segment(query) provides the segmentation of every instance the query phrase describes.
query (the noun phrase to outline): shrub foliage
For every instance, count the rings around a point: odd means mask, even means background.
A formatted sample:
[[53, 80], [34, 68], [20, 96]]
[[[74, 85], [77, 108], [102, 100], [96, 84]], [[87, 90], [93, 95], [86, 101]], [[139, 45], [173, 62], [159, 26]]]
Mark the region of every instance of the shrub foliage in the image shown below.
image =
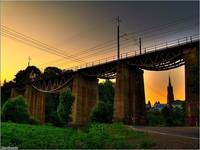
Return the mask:
[[113, 105], [107, 102], [101, 101], [99, 101], [92, 110], [91, 112], [90, 119], [91, 122], [108, 123], [111, 123], [112, 122], [113, 112]]
[[57, 110], [58, 116], [60, 120], [60, 121], [63, 125], [67, 125], [71, 120], [71, 115], [70, 117], [72, 105], [74, 100], [74, 97], [73, 97], [70, 89], [68, 87], [67, 89], [62, 91], [59, 97], [59, 104]]
[[113, 109], [114, 101], [114, 92], [113, 83], [111, 81], [107, 80], [106, 82], [102, 83], [99, 84], [99, 101], [92, 110], [90, 116], [90, 121], [93, 122], [106, 123], [110, 123], [112, 122], [114, 107]]
[[185, 118], [185, 110], [177, 107], [173, 108], [174, 109], [167, 107], [166, 107], [161, 110], [163, 111], [154, 110], [148, 111], [146, 112], [146, 116], [148, 124], [148, 125], [153, 126], [184, 126], [185, 122], [184, 120]]
[[21, 96], [14, 97], [16, 98], [11, 98], [7, 101], [5, 103], [3, 106], [2, 111], [2, 121], [10, 121], [18, 123], [28, 123], [29, 121], [29, 116], [27, 108], [27, 103], [26, 105], [24, 97], [20, 95]]

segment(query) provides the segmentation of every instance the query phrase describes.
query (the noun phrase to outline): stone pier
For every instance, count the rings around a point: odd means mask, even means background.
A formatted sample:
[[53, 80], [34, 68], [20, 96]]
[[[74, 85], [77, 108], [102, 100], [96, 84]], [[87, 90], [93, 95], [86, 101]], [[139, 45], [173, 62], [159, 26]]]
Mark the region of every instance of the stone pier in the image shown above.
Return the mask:
[[144, 124], [145, 122], [145, 94], [144, 90], [143, 71], [140, 69], [126, 64], [122, 64], [118, 66], [117, 74], [115, 91], [114, 110], [114, 116], [113, 121], [116, 122], [123, 122], [127, 124], [133, 124], [135, 125], [140, 124]]
[[15, 97], [19, 95], [21, 95], [25, 97], [28, 108], [28, 110], [31, 116], [39, 121], [41, 124], [45, 123], [45, 97], [44, 93], [37, 91], [34, 89], [33, 89], [31, 85], [26, 85], [25, 91], [23, 90], [18, 90], [14, 88], [11, 89], [11, 97]]
[[90, 113], [95, 104], [97, 103], [98, 99], [98, 81], [97, 77], [92, 77], [84, 76], [80, 74], [77, 73], [74, 78], [73, 82], [72, 93], [75, 98], [72, 109], [72, 124], [75, 125], [83, 125], [88, 121]]
[[24, 95], [27, 101], [28, 109], [29, 113], [33, 116], [33, 118], [37, 119], [41, 124], [45, 123], [45, 97], [44, 93], [37, 91], [30, 85], [26, 85], [26, 90]]
[[185, 50], [185, 91], [186, 101], [185, 99], [186, 107], [186, 115], [185, 122], [186, 120], [186, 125], [191, 126], [199, 125], [199, 48], [195, 47], [197, 48], [193, 48]]

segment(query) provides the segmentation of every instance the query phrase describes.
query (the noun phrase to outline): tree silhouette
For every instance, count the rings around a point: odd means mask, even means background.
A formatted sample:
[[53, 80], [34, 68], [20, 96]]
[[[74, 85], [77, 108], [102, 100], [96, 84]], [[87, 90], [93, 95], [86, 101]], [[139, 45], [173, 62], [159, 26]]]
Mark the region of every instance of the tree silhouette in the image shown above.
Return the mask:
[[28, 66], [25, 70], [21, 70], [16, 74], [14, 79], [15, 83], [20, 84], [22, 84], [26, 82], [30, 81], [30, 75], [33, 74], [35, 75], [35, 78], [39, 78], [41, 75], [41, 71], [35, 66]]
[[48, 67], [46, 68], [45, 69], [43, 75], [44, 78], [47, 78], [55, 76], [61, 74], [62, 70], [56, 67]]

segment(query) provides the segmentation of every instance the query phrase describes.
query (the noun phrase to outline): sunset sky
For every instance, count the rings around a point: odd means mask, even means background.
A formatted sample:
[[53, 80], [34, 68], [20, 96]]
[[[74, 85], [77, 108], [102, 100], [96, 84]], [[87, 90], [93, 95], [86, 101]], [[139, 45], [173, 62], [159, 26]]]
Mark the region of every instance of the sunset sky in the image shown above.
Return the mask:
[[[1, 84], [5, 78], [7, 81], [12, 80], [18, 71], [27, 67], [28, 57], [31, 56], [31, 65], [34, 65], [43, 70], [48, 66], [56, 66], [63, 69], [82, 64], [98, 59], [116, 55], [116, 35], [117, 37], [115, 17], [120, 16], [121, 21], [120, 25], [120, 35], [127, 34], [121, 40], [121, 53], [125, 52], [134, 51], [138, 49], [137, 41], [140, 36], [142, 39], [142, 48], [152, 46], [158, 43], [183, 37], [193, 35], [199, 33], [199, 17], [198, 13], [199, 6], [198, 2], [169, 2], [118, 2], [69, 2], [65, 1], [59, 2], [47, 2], [1, 2], [1, 28], [3, 32], [1, 35]], [[185, 95], [184, 66], [172, 70], [159, 72], [144, 71], [144, 79], [146, 100], [151, 100], [152, 104], [157, 100], [163, 103], [166, 103], [168, 79], [169, 75], [171, 76], [171, 81], [174, 88], [174, 93], [175, 99], [185, 99]], [[31, 38], [44, 43], [62, 52], [65, 58], [52, 54], [41, 49], [23, 41], [16, 40], [15, 37], [20, 35], [19, 33], [23, 34]], [[9, 31], [5, 31], [5, 27], [11, 31], [17, 31], [18, 34], [12, 35]], [[115, 40], [114, 43], [104, 46], [104, 42]], [[82, 61], [77, 61], [77, 59]]]

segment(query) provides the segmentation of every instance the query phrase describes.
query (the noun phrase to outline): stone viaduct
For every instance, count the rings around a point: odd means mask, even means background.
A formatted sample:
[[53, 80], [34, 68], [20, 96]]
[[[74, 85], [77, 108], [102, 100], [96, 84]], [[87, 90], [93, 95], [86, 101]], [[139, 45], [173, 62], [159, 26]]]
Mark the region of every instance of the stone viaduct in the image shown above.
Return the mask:
[[199, 121], [199, 37], [195, 40], [185, 38], [186, 42], [177, 41], [177, 44], [167, 45], [159, 48], [157, 47], [153, 50], [148, 51], [148, 49], [143, 50], [141, 54], [123, 57], [120, 59], [107, 62], [78, 69], [75, 71], [65, 72], [58, 77], [52, 79], [38, 80], [32, 82], [25, 85], [25, 90], [20, 91], [16, 86], [12, 88], [11, 96], [13, 97], [21, 94], [26, 97], [28, 106], [29, 112], [43, 124], [45, 121], [45, 103], [44, 92], [59, 92], [63, 87], [70, 86], [75, 99], [72, 110], [72, 124], [81, 125], [87, 122], [91, 110], [96, 103], [98, 103], [98, 78], [102, 78], [107, 79], [116, 78], [113, 122], [122, 122], [136, 125], [145, 123], [145, 98], [143, 74], [143, 69], [157, 71], [169, 70], [180, 66], [185, 65], [185, 84], [186, 106], [186, 125], [193, 126]]

